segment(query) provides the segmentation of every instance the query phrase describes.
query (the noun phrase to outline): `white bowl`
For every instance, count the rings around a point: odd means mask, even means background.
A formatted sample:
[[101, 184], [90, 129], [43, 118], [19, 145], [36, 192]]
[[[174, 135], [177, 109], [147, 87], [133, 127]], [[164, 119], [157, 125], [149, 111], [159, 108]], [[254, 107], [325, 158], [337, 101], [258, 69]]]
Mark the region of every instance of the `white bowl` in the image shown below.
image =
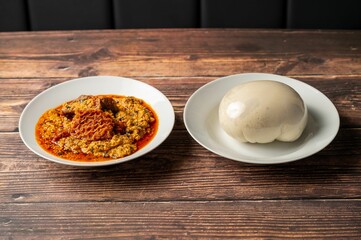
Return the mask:
[[[334, 138], [338, 131], [340, 123], [339, 116], [337, 110], [331, 101], [322, 93], [313, 87], [305, 83], [288, 77], [271, 74], [255, 73], [247, 73], [228, 76], [215, 80], [198, 89], [188, 100], [184, 109], [184, 122], [187, 129], [191, 136], [201, 145], [214, 153], [226, 158], [242, 162], [262, 164], [273, 164], [289, 162], [304, 158], [316, 153], [328, 145]], [[224, 132], [219, 123], [218, 116], [218, 111], [219, 105], [224, 95], [231, 89], [239, 84], [257, 80], [272, 80], [281, 82], [288, 85], [297, 91], [305, 103], [309, 112], [309, 117], [308, 122], [304, 131], [300, 138], [294, 142], [289, 143], [276, 141], [264, 144], [240, 143], [229, 136]]]
[[[155, 88], [143, 82], [128, 78], [109, 76], [94, 76], [70, 80], [50, 88], [44, 91], [32, 99], [25, 108], [20, 116], [19, 125], [19, 130], [21, 138], [27, 147], [35, 153], [40, 156], [51, 161], [67, 165], [88, 167], [97, 166], [102, 166], [116, 164], [131, 160], [139, 157], [151, 151], [161, 144], [169, 135], [173, 128], [175, 119], [174, 111], [172, 105], [165, 95]], [[60, 158], [53, 155], [44, 150], [37, 142], [35, 136], [35, 127], [38, 120], [45, 111], [58, 106], [67, 101], [73, 100], [81, 95], [100, 95], [102, 94], [113, 94], [127, 96], [132, 96], [142, 99], [151, 106], [158, 116], [159, 124], [157, 132], [153, 139], [145, 146], [136, 152], [126, 157], [104, 161], [94, 162], [85, 162], [73, 161]]]

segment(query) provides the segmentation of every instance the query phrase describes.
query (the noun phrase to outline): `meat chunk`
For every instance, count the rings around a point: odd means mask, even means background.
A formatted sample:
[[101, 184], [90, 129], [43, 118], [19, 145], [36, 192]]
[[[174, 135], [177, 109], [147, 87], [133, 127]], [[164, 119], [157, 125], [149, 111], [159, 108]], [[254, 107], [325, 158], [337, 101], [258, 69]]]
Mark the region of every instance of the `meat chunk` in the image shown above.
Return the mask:
[[64, 109], [63, 108], [61, 112], [67, 119], [72, 120], [75, 114], [76, 113], [72, 110]]
[[108, 111], [108, 110], [112, 112], [114, 114], [116, 114], [119, 110], [117, 106], [116, 102], [113, 98], [105, 97], [100, 99], [101, 109], [104, 111]]
[[114, 125], [114, 129], [113, 130], [115, 134], [125, 134], [126, 130], [126, 126], [123, 122], [119, 121], [116, 121]]
[[98, 97], [90, 95], [82, 95], [77, 98], [77, 99], [70, 101], [67, 102], [63, 104], [61, 110], [64, 115], [65, 116], [69, 119], [73, 119], [75, 112], [82, 110], [89, 109], [101, 109], [100, 99]]
[[110, 139], [114, 134], [113, 130], [114, 126], [114, 122], [111, 113], [100, 111], [102, 110], [87, 110], [83, 111], [77, 111], [73, 119], [70, 133], [73, 137], [90, 141], [103, 140]]
[[69, 137], [70, 135], [71, 134], [67, 131], [63, 131], [61, 132], [60, 132], [56, 135], [55, 136], [52, 140], [53, 144], [54, 143], [58, 142], [61, 138]]

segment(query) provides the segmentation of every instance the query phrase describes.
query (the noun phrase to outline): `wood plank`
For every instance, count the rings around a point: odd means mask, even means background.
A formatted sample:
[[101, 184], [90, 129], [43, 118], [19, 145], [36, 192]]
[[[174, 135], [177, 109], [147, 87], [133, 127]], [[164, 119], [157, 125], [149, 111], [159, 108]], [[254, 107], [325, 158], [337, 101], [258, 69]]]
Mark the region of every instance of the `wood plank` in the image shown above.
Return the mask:
[[[226, 237], [231, 238], [342, 238], [358, 239], [361, 235], [361, 137], [361, 94], [361, 31], [295, 31], [273, 30], [169, 30], [143, 30], [0, 33], [0, 239], [101, 239], [108, 238], [169, 239], [190, 238], [205, 239]], [[176, 112], [176, 125], [167, 140], [153, 151], [133, 161], [107, 167], [93, 168], [79, 168], [52, 163], [32, 153], [21, 141], [17, 127], [17, 121], [25, 105], [40, 92], [54, 85], [72, 78], [90, 75], [113, 75], [133, 77], [157, 87], [170, 99]], [[212, 153], [193, 140], [184, 127], [182, 114], [185, 103], [191, 94], [205, 84], [221, 76], [243, 72], [267, 72], [290, 76], [310, 84], [324, 93], [336, 106], [341, 116], [341, 128], [333, 143], [318, 153], [300, 161], [277, 165], [252, 165], [229, 160]]]
[[269, 30], [259, 29], [255, 30], [249, 29], [186, 29], [159, 29], [155, 30], [147, 29], [139, 30], [124, 29], [122, 30], [65, 31], [18, 32], [14, 33], [0, 33], [0, 56], [44, 57], [59, 58], [69, 55], [78, 56], [82, 54], [87, 55], [92, 51], [101, 49], [105, 47], [111, 52], [126, 55], [151, 53], [155, 54], [159, 53], [172, 55], [177, 54], [193, 53], [198, 54], [204, 53], [248, 54], [279, 54], [302, 53], [307, 54], [320, 53], [334, 55], [350, 55], [357, 56], [361, 51], [361, 31], [335, 31], [329, 30], [325, 31], [315, 30], [301, 31], [279, 30], [275, 29]]
[[[361, 127], [361, 76], [346, 77], [324, 76], [296, 76], [290, 76], [307, 83], [318, 89], [331, 99], [338, 110], [340, 115], [342, 127]], [[18, 122], [21, 112], [29, 101], [38, 94], [48, 88], [69, 79], [70, 78], [36, 78], [34, 79], [2, 79], [0, 82], [0, 113], [0, 131], [17, 131]], [[177, 115], [175, 128], [184, 128], [183, 124], [182, 113], [187, 100], [196, 90], [205, 84], [217, 78], [214, 77], [193, 77], [189, 78], [181, 77], [158, 77], [154, 78], [142, 77], [138, 77], [137, 79], [154, 86], [163, 92], [170, 100]]]
[[[69, 33], [61, 32], [54, 32], [31, 34], [1, 34], [0, 45], [0, 78], [25, 77], [73, 77], [95, 75], [146, 76], [221, 76], [244, 72], [264, 72], [284, 74], [312, 75], [316, 74], [339, 75], [361, 75], [361, 65], [361, 35], [358, 31], [338, 32], [319, 32], [315, 31], [303, 32], [281, 31], [235, 31], [230, 30], [188, 31], [175, 30], [145, 31], [120, 30], [118, 31], [74, 31]], [[188, 43], [192, 38], [192, 44]]]
[[283, 238], [342, 239], [359, 239], [361, 232], [361, 200], [339, 201], [303, 201], [242, 201], [220, 202], [124, 202], [73, 203], [55, 204], [51, 203], [37, 204], [32, 203], [24, 204], [0, 204], [0, 210], [2, 214], [0, 221], [0, 231], [5, 239], [131, 239], [213, 239], [226, 238], [279, 239]]
[[333, 143], [319, 153], [303, 160], [281, 165], [254, 165], [241, 163], [223, 158], [208, 151], [193, 140], [186, 131], [182, 130], [173, 131], [167, 140], [160, 146], [150, 153], [136, 160], [108, 167], [94, 168], [80, 168], [65, 166], [50, 162], [35, 155], [23, 145], [17, 133], [6, 133], [0, 134], [0, 150], [2, 154], [0, 160], [0, 203], [23, 202], [69, 202], [92, 201], [137, 201], [206, 200], [243, 199], [301, 199], [318, 198], [323, 199], [336, 198], [340, 199], [361, 198], [361, 164], [360, 160], [361, 150], [361, 144], [360, 139], [361, 129], [341, 129], [339, 134]]
[[[336, 57], [321, 55], [305, 56], [288, 54], [271, 58], [268, 56], [231, 56], [227, 54], [221, 55], [203, 54], [205, 55], [195, 55], [190, 53], [185, 55], [169, 55], [157, 56], [153, 53], [152, 56], [139, 55], [116, 56], [109, 58], [108, 56], [97, 59], [92, 59], [81, 62], [83, 60], [75, 60], [67, 59], [63, 60], [49, 59], [45, 58], [36, 60], [23, 59], [20, 57], [16, 59], [0, 59], [0, 78], [12, 78], [15, 76], [22, 78], [51, 77], [67, 77], [71, 78], [98, 75], [135, 76], [162, 77], [182, 77], [205, 76], [222, 76], [248, 72], [258, 72], [273, 73], [285, 75], [361, 75], [361, 56]], [[95, 50], [95, 56], [99, 50]]]

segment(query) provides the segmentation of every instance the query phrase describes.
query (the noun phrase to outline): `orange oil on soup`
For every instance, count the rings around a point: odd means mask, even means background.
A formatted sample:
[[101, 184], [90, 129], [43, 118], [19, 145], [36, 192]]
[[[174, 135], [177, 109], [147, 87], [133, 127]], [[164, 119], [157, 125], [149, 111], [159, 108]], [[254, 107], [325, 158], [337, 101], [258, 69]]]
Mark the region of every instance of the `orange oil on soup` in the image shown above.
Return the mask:
[[[70, 132], [65, 131], [61, 132], [54, 131], [53, 136], [44, 134], [44, 125], [49, 123], [51, 115], [51, 111], [55, 112], [71, 124], [73, 120], [68, 119], [64, 113], [64, 109], [66, 109], [68, 103], [75, 103], [70, 101], [47, 111], [39, 118], [39, 119], [36, 125], [35, 132], [37, 142], [44, 150], [53, 155], [68, 160], [83, 162], [90, 162], [107, 161], [116, 158], [126, 157], [124, 156], [118, 157], [103, 155], [104, 156], [94, 155], [91, 153], [85, 153], [80, 151], [74, 152], [70, 150], [64, 150], [64, 147], [59, 143], [59, 139], [72, 136]], [[139, 98], [131, 97], [130, 98], [135, 101], [140, 101], [143, 108], [145, 108], [147, 113], [151, 114], [154, 121], [150, 122], [145, 134], [139, 139], [133, 141], [132, 144], [136, 146], [136, 150], [126, 155], [130, 155], [141, 149], [149, 143], [155, 137], [159, 124], [159, 120], [155, 112], [149, 104]], [[114, 101], [123, 100], [130, 97], [118, 95], [95, 95], [88, 98], [94, 97], [96, 100], [94, 104], [90, 101], [91, 108], [97, 105], [96, 101], [99, 101], [95, 98], [105, 99], [111, 101], [108, 99], [117, 99]], [[103, 111], [108, 112], [106, 116], [111, 115], [111, 111], [108, 108]], [[114, 120], [116, 126], [121, 125], [121, 124], [115, 122], [120, 120]], [[112, 133], [115, 134], [130, 134], [121, 132], [119, 133]], [[81, 96], [73, 101], [83, 101], [81, 100], [77, 100], [83, 96]], [[84, 103], [90, 99], [86, 99]], [[83, 119], [83, 123], [87, 121]], [[128, 109], [131, 115], [131, 110]], [[73, 115], [78, 113], [72, 113]], [[54, 141], [55, 138], [58, 141]]]

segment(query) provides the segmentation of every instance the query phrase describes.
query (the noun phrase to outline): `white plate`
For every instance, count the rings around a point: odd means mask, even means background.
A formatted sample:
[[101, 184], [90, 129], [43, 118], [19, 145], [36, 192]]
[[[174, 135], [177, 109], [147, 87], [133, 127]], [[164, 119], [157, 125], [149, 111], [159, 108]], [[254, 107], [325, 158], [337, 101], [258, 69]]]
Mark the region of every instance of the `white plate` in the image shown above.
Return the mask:
[[[294, 79], [278, 75], [258, 73], [248, 73], [224, 77], [213, 81], [205, 85], [196, 91], [189, 99], [186, 104], [184, 111], [184, 122], [187, 129], [191, 136], [201, 145], [207, 149], [219, 155], [230, 159], [248, 163], [269, 164], [284, 163], [304, 158], [313, 154], [319, 151], [328, 145], [334, 138], [338, 131], [340, 122], [338, 113], [335, 107], [329, 99], [319, 91], [309, 85]], [[310, 115], [306, 128], [301, 136], [297, 141], [289, 143], [275, 141], [267, 144], [263, 144], [241, 143], [228, 136], [221, 128], [218, 121], [218, 108], [221, 100], [228, 90], [239, 84], [255, 80], [273, 80], [285, 83], [295, 89], [300, 95], [306, 104]]]
[[[59, 163], [76, 166], [101, 166], [115, 164], [134, 159], [143, 155], [154, 149], [166, 139], [172, 130], [175, 119], [174, 110], [169, 100], [157, 89], [145, 83], [135, 80], [127, 78], [108, 76], [95, 76], [75, 79], [59, 84], [44, 91], [31, 100], [22, 113], [19, 122], [19, 129], [21, 138], [27, 147], [35, 153], [44, 158]], [[47, 152], [40, 147], [35, 138], [35, 127], [38, 120], [43, 113], [49, 109], [56, 107], [65, 102], [76, 98], [82, 95], [99, 95], [102, 94], [112, 94], [128, 96], [133, 96], [144, 100], [153, 108], [157, 115], [159, 120], [158, 130], [152, 141], [135, 153], [126, 157], [112, 160], [97, 162], [79, 162], [67, 160], [57, 157]]]

